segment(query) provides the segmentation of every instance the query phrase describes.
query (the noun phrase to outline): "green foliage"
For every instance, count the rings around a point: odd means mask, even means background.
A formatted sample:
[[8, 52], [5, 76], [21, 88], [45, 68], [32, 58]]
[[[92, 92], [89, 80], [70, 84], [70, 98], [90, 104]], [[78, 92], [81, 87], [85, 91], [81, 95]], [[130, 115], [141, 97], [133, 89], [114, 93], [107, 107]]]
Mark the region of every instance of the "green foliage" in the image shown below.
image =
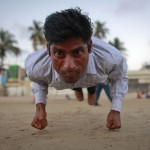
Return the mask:
[[16, 55], [17, 56], [21, 53], [20, 49], [16, 46], [14, 45], [18, 43], [17, 42], [15, 39], [14, 35], [10, 33], [9, 32], [2, 29], [0, 29], [0, 51], [1, 65], [3, 65], [4, 58], [5, 58], [7, 53], [11, 53]]
[[106, 33], [107, 35], [109, 31], [108, 28], [105, 27], [105, 23], [101, 23], [100, 21], [96, 21], [95, 23], [95, 27], [94, 36], [98, 38], [102, 39], [106, 38]]
[[44, 35], [43, 28], [41, 24], [41, 22], [33, 20], [33, 22], [32, 27], [31, 25], [28, 29], [30, 33], [31, 32], [30, 40], [31, 39], [33, 43], [33, 46], [34, 50], [37, 50], [37, 46], [40, 45], [46, 46], [44, 45], [46, 45], [46, 41]]

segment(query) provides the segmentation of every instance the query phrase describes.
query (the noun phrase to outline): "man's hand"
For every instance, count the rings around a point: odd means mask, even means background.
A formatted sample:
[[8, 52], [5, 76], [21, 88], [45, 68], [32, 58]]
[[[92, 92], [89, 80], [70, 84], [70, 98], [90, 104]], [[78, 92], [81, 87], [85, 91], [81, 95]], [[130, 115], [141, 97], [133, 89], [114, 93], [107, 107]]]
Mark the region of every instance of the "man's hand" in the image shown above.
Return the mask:
[[113, 110], [111, 110], [108, 115], [107, 118], [107, 122], [106, 127], [110, 129], [117, 129], [121, 128], [121, 123], [120, 112]]
[[41, 103], [40, 103], [36, 105], [36, 111], [35, 115], [31, 124], [32, 127], [42, 130], [43, 129], [47, 126], [48, 123], [47, 122], [46, 116], [47, 116], [45, 109], [45, 105]]

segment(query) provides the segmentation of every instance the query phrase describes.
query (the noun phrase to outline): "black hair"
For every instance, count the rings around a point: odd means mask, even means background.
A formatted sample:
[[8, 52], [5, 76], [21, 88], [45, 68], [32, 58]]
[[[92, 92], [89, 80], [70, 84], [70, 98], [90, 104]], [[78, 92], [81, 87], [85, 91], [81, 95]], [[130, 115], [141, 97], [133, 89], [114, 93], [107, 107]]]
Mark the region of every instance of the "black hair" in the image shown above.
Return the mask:
[[87, 43], [90, 41], [93, 31], [93, 24], [92, 24], [90, 19], [87, 15], [82, 13], [80, 8], [70, 8], [72, 9], [61, 10], [63, 11], [53, 13], [46, 18], [44, 26], [44, 31], [45, 37], [49, 45], [56, 42], [62, 42], [68, 39], [73, 38], [80, 38], [84, 41], [83, 42]]

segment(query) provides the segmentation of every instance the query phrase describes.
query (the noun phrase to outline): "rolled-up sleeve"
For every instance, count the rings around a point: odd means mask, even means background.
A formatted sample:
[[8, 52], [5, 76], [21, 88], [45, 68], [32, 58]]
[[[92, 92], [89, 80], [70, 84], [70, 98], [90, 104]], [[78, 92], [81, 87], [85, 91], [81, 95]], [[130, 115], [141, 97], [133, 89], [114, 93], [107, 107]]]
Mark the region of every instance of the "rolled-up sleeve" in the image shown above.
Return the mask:
[[44, 84], [33, 83], [32, 90], [33, 93], [35, 97], [35, 104], [42, 103], [46, 105], [46, 97], [48, 93], [48, 85]]
[[123, 57], [122, 60], [118, 63], [120, 64], [114, 65], [114, 69], [113, 70], [110, 74], [109, 77], [112, 83], [111, 91], [112, 101], [111, 110], [115, 110], [120, 112], [121, 111], [122, 101], [124, 97], [128, 90], [128, 84], [127, 67], [126, 61]]

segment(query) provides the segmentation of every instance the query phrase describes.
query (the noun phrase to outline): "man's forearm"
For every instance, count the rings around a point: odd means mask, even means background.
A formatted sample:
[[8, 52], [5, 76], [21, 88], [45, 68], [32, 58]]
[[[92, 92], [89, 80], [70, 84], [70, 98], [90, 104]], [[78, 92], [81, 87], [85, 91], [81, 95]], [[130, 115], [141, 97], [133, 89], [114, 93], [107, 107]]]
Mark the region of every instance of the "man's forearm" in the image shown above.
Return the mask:
[[125, 94], [127, 93], [128, 89], [128, 79], [129, 78], [125, 77], [124, 78], [114, 81], [112, 86], [111, 89], [112, 99], [112, 103], [111, 110], [115, 110], [120, 112], [121, 110], [122, 102]]

